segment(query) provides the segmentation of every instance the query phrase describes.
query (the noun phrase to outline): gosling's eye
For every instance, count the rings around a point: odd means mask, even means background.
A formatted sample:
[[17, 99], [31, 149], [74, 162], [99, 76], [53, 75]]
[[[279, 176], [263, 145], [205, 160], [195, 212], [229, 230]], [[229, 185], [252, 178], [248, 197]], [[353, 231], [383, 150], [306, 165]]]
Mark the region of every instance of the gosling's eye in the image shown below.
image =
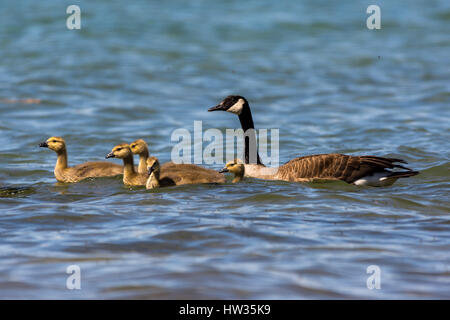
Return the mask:
[[115, 151], [121, 151], [123, 149], [121, 148], [120, 148]]
[[56, 140], [52, 140], [51, 142], [56, 143], [57, 141]]

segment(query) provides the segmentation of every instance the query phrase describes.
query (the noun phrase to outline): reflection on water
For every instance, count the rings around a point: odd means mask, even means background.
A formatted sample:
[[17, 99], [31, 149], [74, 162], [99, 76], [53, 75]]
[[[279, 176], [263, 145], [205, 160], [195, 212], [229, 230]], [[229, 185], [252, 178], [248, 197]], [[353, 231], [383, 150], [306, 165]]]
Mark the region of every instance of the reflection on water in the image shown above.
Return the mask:
[[26, 187], [0, 187], [0, 197], [8, 197], [23, 196], [28, 195], [34, 192], [34, 189]]
[[[450, 92], [448, 67], [450, 54], [449, 23], [450, 9], [446, 1], [399, 3], [382, 2], [382, 30], [366, 30], [364, 5], [333, 1], [324, 6], [315, 1], [229, 1], [225, 2], [193, 1], [179, 9], [179, 1], [154, 2], [138, 1], [124, 5], [122, 1], [78, 1], [82, 11], [82, 30], [65, 30], [65, 3], [48, 0], [30, 4], [28, 0], [1, 3], [0, 18], [0, 298], [268, 298], [449, 298], [450, 273], [449, 164], [449, 115]], [[238, 184], [209, 185], [172, 187], [153, 191], [123, 186], [120, 178], [92, 179], [71, 185], [56, 183], [53, 174], [56, 155], [36, 146], [50, 135], [64, 136], [68, 144], [69, 164], [102, 160], [115, 144], [142, 138], [149, 142], [151, 153], [164, 162], [170, 160], [172, 131], [181, 127], [193, 132], [194, 120], [203, 120], [203, 128], [236, 128], [240, 125], [235, 116], [225, 113], [209, 113], [205, 110], [232, 92], [249, 98], [257, 128], [280, 128], [280, 163], [301, 155], [332, 152], [400, 157], [422, 173], [387, 188], [361, 188], [339, 182], [299, 184], [249, 179]], [[66, 290], [67, 266], [80, 265], [82, 290]], [[367, 269], [371, 264], [381, 267], [381, 290], [367, 290]], [[209, 167], [220, 169], [222, 164]]]

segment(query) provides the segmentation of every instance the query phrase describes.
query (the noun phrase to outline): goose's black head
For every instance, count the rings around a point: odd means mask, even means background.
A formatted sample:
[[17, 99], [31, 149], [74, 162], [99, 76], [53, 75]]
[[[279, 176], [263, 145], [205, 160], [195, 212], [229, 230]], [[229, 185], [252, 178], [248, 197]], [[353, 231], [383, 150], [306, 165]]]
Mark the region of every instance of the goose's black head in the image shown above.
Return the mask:
[[249, 108], [249, 106], [247, 101], [243, 96], [235, 95], [230, 95], [225, 98], [221, 103], [216, 106], [209, 109], [208, 110], [209, 112], [214, 111], [218, 111], [218, 110], [231, 112], [237, 115], [241, 115], [244, 110], [244, 109]]
[[[210, 111], [218, 111], [218, 110], [230, 112], [238, 115], [243, 130], [247, 135], [248, 129], [254, 129], [254, 125], [252, 116], [248, 102], [243, 96], [235, 95], [230, 95], [224, 99], [221, 103], [214, 107], [207, 110]], [[252, 141], [255, 152], [257, 148], [255, 132], [254, 130], [248, 133], [249, 135], [245, 136], [244, 140], [245, 146], [245, 163], [248, 164], [250, 163], [250, 136], [255, 137]], [[262, 165], [261, 159], [256, 151], [256, 163]], [[254, 162], [252, 159], [252, 163]]]

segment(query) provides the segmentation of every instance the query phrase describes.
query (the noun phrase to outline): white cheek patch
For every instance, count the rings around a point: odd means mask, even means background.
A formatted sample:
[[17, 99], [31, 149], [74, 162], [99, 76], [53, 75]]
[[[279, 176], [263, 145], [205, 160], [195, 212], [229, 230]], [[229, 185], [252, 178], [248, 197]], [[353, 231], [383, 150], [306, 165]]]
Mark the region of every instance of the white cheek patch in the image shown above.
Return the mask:
[[239, 99], [234, 105], [227, 110], [227, 112], [230, 112], [239, 115], [242, 113], [244, 103], [245, 103], [243, 99]]

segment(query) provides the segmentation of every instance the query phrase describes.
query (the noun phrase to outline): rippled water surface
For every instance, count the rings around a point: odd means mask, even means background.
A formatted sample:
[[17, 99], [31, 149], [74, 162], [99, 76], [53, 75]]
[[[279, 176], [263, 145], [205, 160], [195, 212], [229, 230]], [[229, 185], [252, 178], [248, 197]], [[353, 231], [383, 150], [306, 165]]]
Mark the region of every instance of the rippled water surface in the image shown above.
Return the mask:
[[[82, 12], [82, 30], [66, 29], [66, 1], [15, 1], [0, 2], [0, 298], [151, 298], [256, 298], [293, 299], [316, 298], [450, 298], [449, 134], [450, 104], [450, 5], [448, 1], [377, 1], [382, 11], [382, 30], [366, 29], [366, 1], [189, 1], [182, 4], [178, 1], [76, 1]], [[205, 111], [231, 92], [248, 97], [257, 128], [280, 128], [280, 163], [301, 155], [334, 152], [400, 157], [422, 173], [386, 188], [360, 188], [342, 183], [301, 184], [250, 179], [239, 184], [172, 187], [149, 192], [142, 188], [124, 188], [120, 178], [96, 179], [70, 185], [54, 183], [55, 153], [38, 148], [38, 143], [54, 134], [67, 139], [70, 164], [103, 159], [115, 144], [144, 138], [162, 162], [170, 160], [172, 132], [179, 127], [192, 131], [194, 120], [203, 121], [203, 128], [239, 128], [239, 120], [230, 113]], [[66, 267], [77, 264], [81, 269], [81, 290], [66, 290]], [[381, 267], [381, 290], [367, 290], [367, 266]]]

